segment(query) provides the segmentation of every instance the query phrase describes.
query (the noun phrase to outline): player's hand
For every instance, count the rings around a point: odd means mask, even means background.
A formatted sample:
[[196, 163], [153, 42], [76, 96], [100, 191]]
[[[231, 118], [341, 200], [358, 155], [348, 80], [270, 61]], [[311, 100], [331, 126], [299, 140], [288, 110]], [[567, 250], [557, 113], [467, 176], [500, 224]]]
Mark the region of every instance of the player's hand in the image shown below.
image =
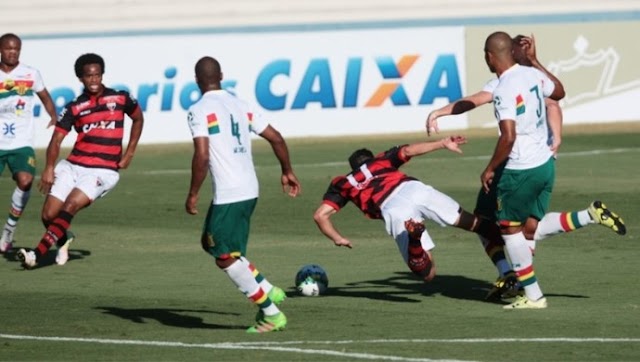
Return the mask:
[[47, 125], [47, 128], [49, 128], [53, 126], [57, 123], [56, 120], [52, 119], [51, 118]]
[[481, 175], [481, 182], [485, 193], [489, 193], [490, 187], [493, 181], [495, 174], [494, 170], [490, 170], [486, 169]]
[[462, 154], [464, 152], [460, 149], [459, 145], [461, 145], [467, 143], [466, 137], [458, 135], [454, 135], [443, 139], [442, 142], [445, 148], [446, 148], [451, 151]]
[[38, 186], [39, 191], [43, 194], [48, 194], [54, 181], [54, 168], [52, 167], [48, 167], [43, 170]]
[[196, 207], [198, 200], [198, 195], [196, 194], [189, 194], [187, 197], [185, 204], [185, 209], [188, 214], [194, 215], [198, 214], [197, 205]]
[[301, 186], [297, 178], [293, 172], [289, 172], [281, 175], [281, 180], [283, 192], [287, 193], [289, 196], [294, 197], [298, 196], [301, 192]]
[[130, 164], [132, 160], [133, 156], [125, 153], [121, 159], [118, 163], [119, 170], [120, 169], [127, 169]]
[[334, 242], [335, 246], [342, 247], [346, 247], [350, 249], [352, 248], [352, 244], [349, 240], [345, 238], [342, 238]]
[[426, 124], [427, 131], [427, 135], [430, 136], [432, 132], [439, 133], [439, 129], [437, 120], [438, 116], [437, 117], [436, 111], [432, 111], [428, 116]]
[[525, 54], [530, 61], [533, 62], [537, 62], [537, 58], [535, 42], [535, 38], [533, 34], [532, 33], [530, 37], [523, 37], [521, 41], [521, 46], [522, 44], [524, 51], [525, 49]]

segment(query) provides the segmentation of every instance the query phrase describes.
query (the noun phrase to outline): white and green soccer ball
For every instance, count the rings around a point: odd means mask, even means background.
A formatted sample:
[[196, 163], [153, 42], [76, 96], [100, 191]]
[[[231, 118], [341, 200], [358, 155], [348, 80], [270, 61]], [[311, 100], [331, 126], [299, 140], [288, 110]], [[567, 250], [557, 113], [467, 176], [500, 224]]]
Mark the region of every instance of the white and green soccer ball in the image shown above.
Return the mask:
[[328, 286], [328, 278], [326, 273], [323, 268], [315, 264], [310, 264], [302, 267], [296, 275], [295, 284], [298, 292], [304, 296], [316, 296], [323, 295], [326, 293]]

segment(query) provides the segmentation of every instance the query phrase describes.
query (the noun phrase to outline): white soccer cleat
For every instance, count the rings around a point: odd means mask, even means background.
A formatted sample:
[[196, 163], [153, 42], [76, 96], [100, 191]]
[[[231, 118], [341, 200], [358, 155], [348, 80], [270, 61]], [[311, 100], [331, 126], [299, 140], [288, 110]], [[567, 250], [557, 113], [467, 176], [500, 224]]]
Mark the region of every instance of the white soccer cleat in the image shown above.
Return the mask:
[[547, 308], [547, 300], [543, 297], [538, 300], [534, 301], [531, 300], [525, 296], [518, 296], [515, 302], [507, 305], [503, 306], [503, 309], [542, 309]]
[[57, 265], [65, 265], [69, 258], [68, 250], [71, 243], [75, 238], [75, 235], [69, 231], [67, 231], [67, 239], [65, 243], [62, 247], [58, 248], [56, 257], [55, 261]]
[[5, 228], [2, 233], [2, 235], [0, 239], [0, 253], [6, 253], [11, 252], [11, 251], [13, 247], [13, 231], [9, 229]]
[[18, 257], [20, 260], [22, 265], [25, 269], [29, 269], [33, 268], [37, 265], [36, 256], [34, 252], [35, 251], [28, 251], [25, 249], [19, 249], [18, 253]]

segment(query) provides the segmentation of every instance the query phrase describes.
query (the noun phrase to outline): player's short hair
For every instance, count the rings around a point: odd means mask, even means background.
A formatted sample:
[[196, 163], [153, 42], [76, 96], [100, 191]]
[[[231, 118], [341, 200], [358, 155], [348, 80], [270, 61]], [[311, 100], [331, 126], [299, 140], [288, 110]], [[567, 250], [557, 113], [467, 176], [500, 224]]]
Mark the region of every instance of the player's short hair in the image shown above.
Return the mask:
[[356, 171], [361, 165], [365, 163], [369, 160], [375, 158], [371, 150], [365, 148], [354, 151], [348, 159], [350, 166], [353, 171]]
[[86, 53], [77, 58], [74, 67], [76, 76], [80, 79], [83, 75], [85, 65], [92, 64], [97, 64], [101, 66], [102, 75], [105, 71], [105, 66], [104, 59], [100, 56], [96, 54], [92, 53]]
[[20, 42], [21, 42], [21, 40], [16, 34], [12, 33], [6, 33], [1, 36], [0, 37], [0, 45], [1, 47], [4, 43], [4, 42], [12, 39], [17, 41]]
[[523, 38], [525, 38], [525, 36], [520, 34], [512, 38], [512, 41], [514, 45], [520, 46], [520, 44]]

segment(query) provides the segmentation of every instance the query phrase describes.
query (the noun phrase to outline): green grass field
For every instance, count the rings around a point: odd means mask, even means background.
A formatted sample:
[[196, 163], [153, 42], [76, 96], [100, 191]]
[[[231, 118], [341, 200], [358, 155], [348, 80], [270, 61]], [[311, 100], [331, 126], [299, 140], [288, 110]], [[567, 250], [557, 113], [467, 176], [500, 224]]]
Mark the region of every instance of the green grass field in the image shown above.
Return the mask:
[[[281, 307], [290, 320], [286, 331], [257, 336], [244, 333], [254, 318], [255, 310], [200, 248], [198, 237], [211, 195], [208, 181], [201, 195], [199, 216], [184, 213], [184, 200], [188, 188], [191, 145], [141, 146], [131, 168], [122, 172], [121, 182], [109, 195], [75, 217], [72, 228], [78, 237], [71, 247], [71, 259], [63, 268], [54, 264], [55, 250], [36, 270], [24, 271], [11, 254], [0, 266], [0, 360], [105, 361], [345, 361], [368, 360], [415, 361], [640, 361], [640, 289], [638, 285], [640, 246], [636, 231], [640, 229], [640, 128], [636, 123], [613, 127], [568, 127], [559, 159], [552, 211], [583, 210], [593, 199], [600, 199], [625, 219], [629, 233], [623, 237], [596, 225], [548, 239], [538, 245], [535, 261], [537, 276], [550, 304], [547, 310], [506, 311], [482, 299], [497, 275], [474, 234], [429, 223], [428, 228], [438, 247], [434, 251], [439, 274], [429, 286], [412, 277], [380, 221], [365, 219], [351, 204], [334, 218], [339, 229], [354, 242], [354, 249], [337, 248], [318, 231], [311, 217], [332, 177], [348, 170], [346, 159], [353, 149], [366, 146], [378, 152], [393, 145], [420, 140], [421, 134], [355, 138], [289, 140], [292, 159], [304, 189], [301, 198], [289, 199], [279, 189], [279, 167], [266, 142], [257, 141], [254, 154], [261, 183], [261, 196], [253, 221], [248, 257], [272, 282], [284, 288], [290, 296]], [[495, 131], [471, 133], [463, 156], [442, 151], [410, 161], [404, 170], [457, 199], [465, 208], [472, 210], [482, 171], [495, 144]], [[295, 296], [293, 283], [298, 268], [307, 263], [321, 264], [329, 274], [329, 294], [316, 298]], [[34, 193], [16, 235], [17, 247], [34, 247], [44, 231], [38, 218], [44, 197]], [[0, 181], [0, 210], [7, 210], [13, 185], [6, 171]]]

